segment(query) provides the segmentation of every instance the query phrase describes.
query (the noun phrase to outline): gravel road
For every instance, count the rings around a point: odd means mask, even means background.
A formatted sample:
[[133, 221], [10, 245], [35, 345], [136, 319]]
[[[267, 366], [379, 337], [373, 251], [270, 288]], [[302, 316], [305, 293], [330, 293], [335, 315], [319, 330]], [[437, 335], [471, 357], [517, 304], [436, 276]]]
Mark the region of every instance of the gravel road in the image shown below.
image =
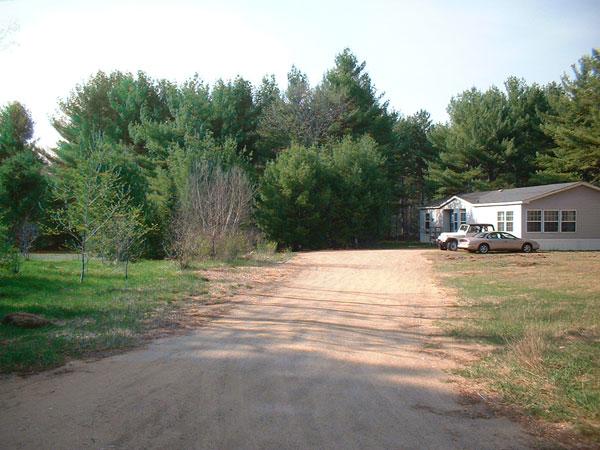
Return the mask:
[[7, 449], [269, 449], [507, 449], [526, 448], [531, 444], [529, 436], [508, 419], [494, 416], [481, 404], [464, 401], [444, 371], [452, 363], [426, 350], [435, 322], [452, 303], [435, 285], [424, 250], [379, 250], [301, 253], [286, 264], [291, 265], [291, 275], [269, 290], [241, 297], [232, 312], [187, 335], [160, 339], [141, 349], [95, 361], [71, 363], [58, 373], [44, 373], [25, 378], [11, 377], [0, 381], [0, 447]]

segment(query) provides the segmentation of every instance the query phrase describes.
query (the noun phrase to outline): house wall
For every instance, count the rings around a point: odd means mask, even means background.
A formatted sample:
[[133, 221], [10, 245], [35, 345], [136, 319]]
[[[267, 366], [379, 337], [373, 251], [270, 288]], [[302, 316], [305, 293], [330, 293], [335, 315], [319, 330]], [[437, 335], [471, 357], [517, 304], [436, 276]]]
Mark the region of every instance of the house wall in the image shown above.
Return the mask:
[[[433, 238], [431, 236], [436, 237], [436, 228], [440, 228], [439, 232], [446, 232], [450, 231], [450, 226], [451, 214], [449, 213], [455, 212], [459, 214], [461, 209], [466, 210], [468, 224], [474, 222], [472, 204], [469, 203], [460, 199], [453, 199], [453, 200], [439, 208], [424, 208], [420, 210], [419, 223], [419, 233], [421, 242], [432, 242]], [[429, 233], [426, 232], [425, 227], [425, 213], [431, 213], [431, 228]]]
[[[452, 213], [460, 214], [460, 210], [465, 210], [466, 214], [466, 223], [472, 223], [476, 220], [473, 215], [473, 205], [470, 203], [458, 198], [457, 198], [446, 204], [441, 208], [440, 207], [443, 220], [443, 227], [442, 231], [447, 232], [451, 231], [451, 221]], [[459, 217], [459, 227], [460, 225], [460, 215]]]
[[[519, 201], [500, 205], [491, 205], [483, 206], [469, 203], [460, 199], [455, 199], [439, 208], [420, 209], [420, 241], [425, 242], [431, 242], [431, 235], [438, 226], [442, 232], [450, 229], [450, 212], [465, 209], [467, 213], [467, 223], [492, 223], [496, 229], [498, 225], [497, 215], [499, 211], [512, 211], [514, 216], [512, 234], [527, 239], [533, 239], [540, 243], [542, 249], [551, 250], [600, 250], [600, 191], [586, 186], [580, 186], [537, 200], [521, 205]], [[527, 210], [577, 210], [576, 232], [527, 232]], [[431, 233], [425, 233], [425, 212], [431, 213]]]
[[[600, 250], [600, 191], [584, 186], [581, 186], [531, 202], [523, 206], [522, 226], [524, 231], [524, 237], [538, 241], [543, 249], [572, 250]], [[576, 232], [527, 232], [526, 224], [527, 218], [526, 210], [576, 210]]]
[[493, 224], [495, 229], [498, 230], [498, 212], [501, 211], [505, 212], [513, 211], [513, 230], [508, 232], [518, 237], [522, 237], [522, 211], [521, 204], [512, 203], [512, 204], [485, 206], [481, 206], [473, 205], [473, 223], [486, 223]]
[[[424, 243], [432, 242], [432, 235], [434, 235], [436, 227], [443, 227], [443, 222], [442, 213], [441, 209], [435, 208], [430, 208], [426, 209], [421, 209], [419, 219], [419, 230], [420, 242], [426, 242]], [[430, 225], [430, 230], [428, 233], [425, 228], [425, 216], [428, 212], [431, 218]]]

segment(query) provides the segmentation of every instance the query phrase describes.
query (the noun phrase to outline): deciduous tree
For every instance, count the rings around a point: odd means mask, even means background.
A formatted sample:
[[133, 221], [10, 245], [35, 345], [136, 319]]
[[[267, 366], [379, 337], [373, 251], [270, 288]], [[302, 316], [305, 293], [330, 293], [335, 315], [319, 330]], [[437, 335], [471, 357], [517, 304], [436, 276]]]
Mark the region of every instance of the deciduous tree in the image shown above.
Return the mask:
[[129, 199], [126, 192], [122, 190], [119, 180], [119, 176], [112, 167], [108, 166], [106, 156], [111, 144], [96, 141], [80, 152], [82, 156], [71, 166], [62, 168], [55, 180], [54, 193], [55, 200], [60, 206], [52, 214], [56, 232], [67, 234], [71, 239], [71, 244], [79, 253], [81, 262], [80, 277], [80, 283], [84, 280], [88, 258], [88, 254], [92, 251], [94, 242], [109, 223], [120, 213], [126, 211]]

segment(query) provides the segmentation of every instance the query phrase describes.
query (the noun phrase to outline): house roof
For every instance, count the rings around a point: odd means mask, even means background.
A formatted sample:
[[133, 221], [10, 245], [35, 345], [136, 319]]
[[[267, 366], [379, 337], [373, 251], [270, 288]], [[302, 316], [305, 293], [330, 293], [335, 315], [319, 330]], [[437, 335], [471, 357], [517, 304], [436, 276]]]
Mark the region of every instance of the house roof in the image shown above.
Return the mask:
[[473, 204], [484, 203], [498, 203], [518, 201], [525, 201], [543, 196], [572, 187], [581, 183], [578, 182], [570, 182], [527, 187], [478, 192], [459, 194], [457, 196]]
[[566, 183], [560, 183], [526, 187], [467, 193], [458, 194], [446, 199], [439, 203], [428, 208], [438, 208], [444, 205], [454, 198], [460, 198], [472, 204], [485, 204], [519, 202], [526, 202], [576, 187], [581, 185], [589, 187], [600, 191], [600, 188], [585, 182], [570, 182]]

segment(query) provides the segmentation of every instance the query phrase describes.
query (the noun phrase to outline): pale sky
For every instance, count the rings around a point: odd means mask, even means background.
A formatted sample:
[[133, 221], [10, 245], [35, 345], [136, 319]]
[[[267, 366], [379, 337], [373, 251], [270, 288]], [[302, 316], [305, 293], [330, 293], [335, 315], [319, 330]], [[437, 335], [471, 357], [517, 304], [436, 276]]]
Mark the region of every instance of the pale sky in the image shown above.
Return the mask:
[[232, 78], [239, 74], [257, 85], [265, 74], [274, 74], [283, 88], [292, 63], [307, 73], [312, 84], [319, 82], [325, 70], [332, 67], [335, 55], [349, 46], [360, 60], [365, 60], [371, 78], [393, 108], [407, 116], [422, 108], [428, 110], [435, 121], [447, 121], [446, 107], [451, 97], [473, 86], [484, 89], [492, 85], [500, 86], [509, 75], [516, 75], [530, 82], [544, 83], [559, 79], [583, 55], [600, 46], [600, 0], [478, 1], [305, 0], [301, 1], [268, 0], [194, 1], [190, 0], [148, 1], [118, 0], [87, 1], [83, 0], [0, 0], [0, 29], [15, 23], [19, 29], [0, 45], [0, 105], [17, 99], [31, 109], [36, 125], [36, 136], [44, 146], [54, 145], [58, 136], [49, 123], [49, 117], [56, 113], [57, 101], [98, 70], [146, 71], [152, 77], [181, 81], [197, 73], [207, 82]]

